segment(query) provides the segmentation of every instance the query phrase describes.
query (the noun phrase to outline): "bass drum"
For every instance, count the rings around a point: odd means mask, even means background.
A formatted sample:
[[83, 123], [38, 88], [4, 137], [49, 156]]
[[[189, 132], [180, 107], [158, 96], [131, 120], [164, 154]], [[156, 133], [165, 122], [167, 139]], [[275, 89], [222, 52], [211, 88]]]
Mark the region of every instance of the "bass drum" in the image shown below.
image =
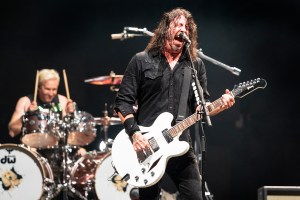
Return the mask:
[[[33, 152], [26, 148], [20, 145], [12, 144], [2, 144], [0, 147], [0, 183], [0, 199], [14, 200], [27, 199], [29, 200], [34, 199], [46, 199], [46, 198], [50, 191], [50, 185], [53, 184], [53, 175], [50, 167], [46, 160], [37, 153]], [[46, 187], [48, 190], [46, 193]]]
[[[90, 193], [86, 190], [92, 191], [97, 198], [101, 200], [110, 200], [114, 199], [131, 200], [130, 195], [135, 195], [137, 189], [125, 182], [126, 181], [121, 181], [121, 177], [116, 173], [112, 166], [111, 152], [90, 152], [79, 159], [75, 164], [71, 172], [71, 181], [72, 185], [75, 189], [81, 193], [81, 195], [88, 198], [88, 197], [84, 195]], [[91, 182], [93, 185], [91, 186], [92, 190], [89, 190]]]

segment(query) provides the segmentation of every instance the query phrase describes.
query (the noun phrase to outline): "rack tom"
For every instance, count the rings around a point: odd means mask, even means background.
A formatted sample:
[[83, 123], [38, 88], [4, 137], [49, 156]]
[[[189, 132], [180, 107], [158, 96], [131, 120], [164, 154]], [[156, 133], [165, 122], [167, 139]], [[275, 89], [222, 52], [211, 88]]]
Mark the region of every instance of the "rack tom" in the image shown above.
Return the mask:
[[56, 116], [56, 113], [52, 113], [37, 111], [29, 112], [27, 112], [23, 117], [23, 125], [22, 136], [21, 140], [23, 144], [27, 145], [34, 148], [48, 148], [57, 145], [59, 138], [57, 132], [57, 126], [58, 116]]

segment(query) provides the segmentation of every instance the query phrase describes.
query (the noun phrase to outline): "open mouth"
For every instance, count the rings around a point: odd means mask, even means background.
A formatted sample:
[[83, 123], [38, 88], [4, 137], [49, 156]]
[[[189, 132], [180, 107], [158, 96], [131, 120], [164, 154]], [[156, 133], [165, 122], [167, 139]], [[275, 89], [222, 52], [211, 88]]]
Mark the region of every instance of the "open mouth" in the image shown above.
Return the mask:
[[182, 42], [183, 42], [182, 36], [181, 38], [180, 36], [180, 32], [176, 34], [174, 38], [174, 40], [176, 40]]

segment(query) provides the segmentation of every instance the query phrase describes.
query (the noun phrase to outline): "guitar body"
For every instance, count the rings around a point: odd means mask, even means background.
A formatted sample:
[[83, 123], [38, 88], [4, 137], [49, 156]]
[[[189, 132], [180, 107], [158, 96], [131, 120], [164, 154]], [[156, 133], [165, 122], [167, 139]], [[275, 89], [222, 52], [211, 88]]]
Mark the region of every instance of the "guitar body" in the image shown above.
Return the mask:
[[155, 147], [159, 148], [151, 153], [146, 159], [142, 161], [140, 160], [137, 152], [133, 148], [132, 142], [129, 137], [126, 133], [124, 129], [117, 135], [113, 143], [112, 150], [112, 156], [113, 164], [120, 176], [124, 178], [128, 183], [136, 187], [148, 187], [153, 185], [159, 181], [162, 177], [165, 171], [166, 165], [169, 158], [178, 156], [182, 155], [187, 152], [189, 148], [189, 144], [184, 141], [179, 141], [179, 136], [182, 134], [178, 134], [170, 143], [166, 140], [162, 132], [171, 128], [171, 123], [173, 119], [173, 115], [166, 112], [159, 115], [151, 127], [146, 127], [140, 126], [140, 128], [146, 138], [151, 141], [155, 141]]

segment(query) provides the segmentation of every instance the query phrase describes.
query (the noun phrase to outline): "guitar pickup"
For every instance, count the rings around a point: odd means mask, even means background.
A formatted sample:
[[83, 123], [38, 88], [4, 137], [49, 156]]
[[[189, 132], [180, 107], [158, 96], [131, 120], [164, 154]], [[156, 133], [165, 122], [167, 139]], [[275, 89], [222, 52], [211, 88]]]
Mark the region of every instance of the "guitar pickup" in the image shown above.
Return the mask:
[[150, 145], [152, 150], [154, 151], [152, 152], [155, 152], [159, 150], [159, 147], [154, 137], [151, 137], [148, 141], [149, 145]]
[[162, 133], [166, 141], [169, 143], [173, 141], [173, 137], [169, 134], [168, 129], [166, 129], [162, 131]]

